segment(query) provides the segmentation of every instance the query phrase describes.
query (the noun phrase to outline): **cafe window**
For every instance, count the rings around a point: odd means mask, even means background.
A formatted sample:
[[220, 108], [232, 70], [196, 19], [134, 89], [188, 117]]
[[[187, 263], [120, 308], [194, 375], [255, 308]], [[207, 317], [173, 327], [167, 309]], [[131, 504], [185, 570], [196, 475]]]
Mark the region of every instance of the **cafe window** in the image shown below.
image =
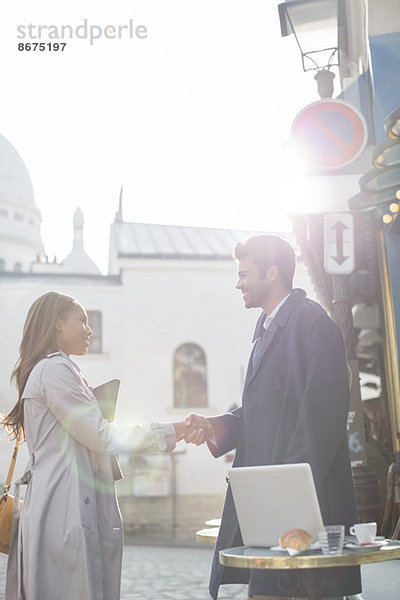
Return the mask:
[[174, 403], [174, 408], [195, 407], [207, 407], [207, 383], [206, 360], [205, 354], [203, 350], [199, 345], [192, 343], [184, 343], [175, 350], [173, 360]]
[[87, 312], [88, 318], [88, 323], [93, 332], [88, 350], [88, 353], [102, 353], [102, 315], [101, 311], [96, 310], [92, 311], [88, 310]]

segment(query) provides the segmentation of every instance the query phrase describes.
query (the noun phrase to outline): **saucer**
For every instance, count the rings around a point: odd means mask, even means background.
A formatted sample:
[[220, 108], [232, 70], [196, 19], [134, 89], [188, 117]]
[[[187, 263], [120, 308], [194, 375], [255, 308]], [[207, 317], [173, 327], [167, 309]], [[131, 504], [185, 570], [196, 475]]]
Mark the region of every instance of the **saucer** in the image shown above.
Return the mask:
[[377, 539], [373, 542], [367, 543], [350, 542], [345, 544], [345, 547], [351, 549], [369, 548], [376, 547], [380, 547], [384, 545], [387, 545], [388, 543], [389, 542], [384, 539]]

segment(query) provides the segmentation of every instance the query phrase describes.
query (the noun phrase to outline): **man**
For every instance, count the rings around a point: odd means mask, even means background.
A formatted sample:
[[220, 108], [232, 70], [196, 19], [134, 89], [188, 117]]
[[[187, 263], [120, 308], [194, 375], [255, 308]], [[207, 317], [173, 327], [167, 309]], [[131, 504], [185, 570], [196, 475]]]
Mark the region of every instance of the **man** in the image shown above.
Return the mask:
[[[263, 308], [256, 326], [244, 387], [241, 407], [229, 413], [208, 419], [199, 415], [190, 415], [186, 421], [187, 425], [199, 428], [198, 433], [192, 432], [186, 439], [198, 444], [206, 440], [205, 429], [209, 423], [213, 428], [207, 444], [215, 458], [236, 449], [234, 467], [256, 465], [308, 462], [312, 469], [324, 523], [351, 526], [356, 520], [353, 484], [346, 435], [346, 424], [349, 400], [349, 389], [343, 340], [338, 327], [319, 304], [307, 298], [303, 290], [291, 288], [295, 267], [295, 254], [290, 244], [275, 235], [259, 235], [237, 244], [234, 253], [238, 269], [237, 289], [241, 291], [246, 308]], [[300, 572], [291, 572], [289, 587], [285, 587], [285, 579], [268, 570], [248, 570], [223, 567], [219, 564], [218, 555], [220, 549], [243, 545], [230, 487], [228, 487], [210, 580], [210, 594], [216, 600], [220, 584], [249, 582], [249, 597], [261, 600], [295, 596], [299, 598], [308, 595], [300, 582]], [[360, 593], [359, 568], [326, 569], [325, 577], [327, 582], [322, 591], [323, 596], [332, 597]]]

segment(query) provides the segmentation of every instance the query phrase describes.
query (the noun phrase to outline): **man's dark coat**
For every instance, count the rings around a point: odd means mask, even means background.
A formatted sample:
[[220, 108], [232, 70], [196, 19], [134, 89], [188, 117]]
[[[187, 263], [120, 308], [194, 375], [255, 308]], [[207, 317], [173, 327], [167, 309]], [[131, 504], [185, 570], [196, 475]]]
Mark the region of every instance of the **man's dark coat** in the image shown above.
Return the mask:
[[[243, 392], [242, 406], [230, 413], [209, 419], [214, 428], [217, 445], [209, 444], [210, 451], [217, 457], [237, 448], [233, 467], [245, 466], [307, 462], [311, 465], [323, 518], [325, 524], [343, 524], [348, 527], [356, 522], [353, 482], [346, 436], [346, 426], [349, 401], [349, 387], [343, 342], [339, 328], [319, 304], [307, 298], [303, 290], [295, 289], [281, 307], [268, 328], [264, 330], [263, 325], [266, 315], [262, 313], [257, 324]], [[220, 531], [215, 552], [210, 582], [210, 595], [216, 599], [220, 583], [250, 583], [250, 595], [285, 595], [276, 586], [276, 574], [263, 570], [248, 570], [223, 567], [218, 562], [218, 550], [243, 545], [230, 487], [228, 486]], [[344, 568], [336, 570], [335, 581], [323, 595], [355, 594], [360, 591], [359, 568]], [[298, 588], [292, 595], [300, 596], [305, 592]]]

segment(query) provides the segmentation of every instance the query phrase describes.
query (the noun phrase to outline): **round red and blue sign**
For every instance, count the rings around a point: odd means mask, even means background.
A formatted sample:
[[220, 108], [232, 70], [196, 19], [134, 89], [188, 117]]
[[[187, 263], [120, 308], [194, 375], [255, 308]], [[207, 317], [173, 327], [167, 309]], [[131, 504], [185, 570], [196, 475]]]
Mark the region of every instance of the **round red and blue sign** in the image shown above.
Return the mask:
[[354, 107], [344, 101], [329, 99], [313, 103], [304, 108], [297, 116], [292, 126], [292, 136], [302, 155], [310, 166], [322, 169], [336, 169], [346, 166], [358, 158], [365, 148], [368, 136], [367, 127], [364, 116]]

